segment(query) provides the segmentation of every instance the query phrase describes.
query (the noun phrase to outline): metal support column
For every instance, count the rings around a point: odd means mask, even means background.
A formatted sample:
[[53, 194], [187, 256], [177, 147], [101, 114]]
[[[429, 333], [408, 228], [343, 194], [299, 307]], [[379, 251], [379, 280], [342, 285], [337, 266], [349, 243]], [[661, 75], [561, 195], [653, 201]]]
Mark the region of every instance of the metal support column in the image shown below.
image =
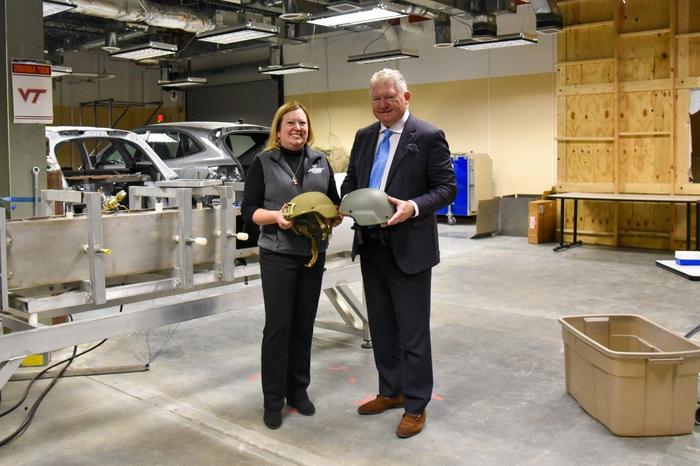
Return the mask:
[[[5, 205], [9, 210], [10, 218], [27, 218], [33, 216], [33, 202], [24, 202], [33, 196], [33, 178], [32, 167], [46, 167], [46, 154], [44, 124], [13, 124], [13, 89], [10, 62], [11, 58], [40, 60], [44, 58], [42, 1], [1, 1], [0, 6], [0, 33], [3, 45], [0, 49], [0, 78], [4, 84], [0, 94], [0, 198], [11, 198]], [[46, 188], [46, 170], [41, 168], [39, 175], [40, 188]], [[13, 202], [12, 198], [18, 199], [23, 202]]]

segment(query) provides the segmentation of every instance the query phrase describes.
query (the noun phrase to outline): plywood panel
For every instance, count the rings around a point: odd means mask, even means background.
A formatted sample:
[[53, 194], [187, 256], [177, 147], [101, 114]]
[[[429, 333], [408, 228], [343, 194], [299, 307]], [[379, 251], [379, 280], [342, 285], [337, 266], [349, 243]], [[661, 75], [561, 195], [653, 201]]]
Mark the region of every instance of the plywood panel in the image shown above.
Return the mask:
[[670, 90], [664, 91], [642, 92], [631, 92], [621, 94], [619, 102], [619, 132], [639, 132], [670, 131], [672, 127], [673, 109], [673, 103]]
[[687, 66], [688, 72], [688, 76], [700, 76], [700, 37], [688, 39], [687, 54], [687, 58], [688, 62]]
[[700, 10], [700, 0], [678, 0], [678, 11], [677, 32], [680, 34], [695, 32], [700, 30]]
[[613, 19], [613, 4], [608, 0], [591, 0], [591, 1], [572, 3], [563, 3], [559, 5], [560, 10], [562, 14], [565, 26], [578, 24], [599, 22]]
[[621, 42], [619, 54], [619, 77], [621, 81], [634, 81], [670, 78], [670, 33], [655, 33], [657, 34], [620, 38]]
[[613, 119], [614, 115], [613, 111], [614, 107], [614, 94], [602, 94], [600, 95], [589, 95], [571, 96], [567, 97], [566, 130], [566, 134], [559, 134], [559, 136], [574, 137], [572, 136], [585, 137], [608, 137], [614, 135], [614, 123]]
[[619, 145], [620, 180], [622, 184], [627, 183], [671, 183], [671, 163], [670, 138], [664, 137], [641, 137], [621, 139]]
[[557, 72], [558, 76], [557, 81], [558, 86], [568, 86], [592, 84], [598, 84], [602, 83], [607, 84], [614, 82], [614, 62], [607, 60], [605, 61], [568, 64], [560, 64], [557, 68]]
[[557, 37], [558, 47], [558, 62], [607, 58], [614, 57], [615, 38], [616, 36], [614, 24], [607, 24], [600, 26], [594, 26], [581, 29], [566, 30]]
[[651, 203], [620, 203], [619, 210], [618, 225], [621, 230], [629, 232], [652, 232], [667, 233], [671, 231], [672, 225], [672, 220], [671, 215], [672, 209], [669, 204]]
[[620, 20], [621, 32], [632, 32], [665, 28], [669, 26], [669, 0], [628, 0], [621, 9]]
[[566, 146], [565, 158], [566, 162], [566, 172], [568, 175], [565, 181], [578, 183], [579, 182], [613, 182], [614, 154], [614, 145], [609, 143], [580, 143], [568, 142]]
[[[578, 201], [577, 236], [588, 244], [614, 245], [614, 211], [611, 203], [594, 201]], [[565, 230], [569, 231], [573, 231], [573, 201], [568, 200], [566, 206]], [[573, 238], [571, 233], [565, 235], [565, 239], [569, 241]]]

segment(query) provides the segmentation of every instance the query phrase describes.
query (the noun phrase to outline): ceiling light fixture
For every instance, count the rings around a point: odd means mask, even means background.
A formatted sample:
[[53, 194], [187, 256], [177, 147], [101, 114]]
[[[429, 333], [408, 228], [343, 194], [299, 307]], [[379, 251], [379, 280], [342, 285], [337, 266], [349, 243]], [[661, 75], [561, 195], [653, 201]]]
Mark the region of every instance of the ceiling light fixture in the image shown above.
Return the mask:
[[331, 27], [346, 26], [358, 24], [398, 18], [409, 15], [400, 10], [396, 11], [387, 8], [383, 3], [373, 8], [359, 11], [355, 11], [348, 13], [341, 13], [330, 16], [326, 15], [313, 18], [308, 20], [308, 23], [326, 27]]
[[282, 75], [298, 73], [305, 72], [318, 71], [320, 66], [316, 64], [302, 63], [294, 63], [296, 64], [278, 65], [271, 65], [263, 67], [259, 67], [258, 71], [260, 74], [277, 75]]
[[76, 4], [70, 1], [64, 0], [43, 0], [43, 18], [51, 15], [60, 13], [70, 9], [76, 8]]
[[51, 76], [52, 78], [57, 77], [68, 75], [73, 73], [72, 67], [60, 65], [52, 65], [51, 68]]
[[188, 76], [188, 77], [169, 80], [158, 80], [157, 84], [165, 89], [175, 88], [179, 88], [194, 87], [203, 85], [207, 83], [207, 78], [203, 77], [198, 77]]
[[220, 44], [227, 44], [263, 38], [278, 34], [278, 29], [276, 26], [260, 23], [250, 22], [228, 27], [215, 29], [207, 32], [197, 34], [196, 38], [201, 41]]
[[158, 79], [158, 85], [165, 89], [178, 88], [189, 87], [193, 87], [200, 86], [207, 83], [207, 78], [201, 78], [194, 76], [187, 76], [186, 78], [170, 79]]
[[519, 33], [500, 36], [499, 35], [495, 41], [487, 42], [481, 42], [470, 39], [463, 39], [455, 42], [454, 47], [469, 50], [476, 50], [500, 48], [506, 47], [537, 44], [538, 40], [536, 34], [528, 33]]
[[178, 49], [176, 45], [150, 41], [150, 42], [132, 47], [123, 49], [119, 51], [110, 53], [110, 58], [121, 59], [125, 59], [138, 61], [148, 59], [169, 55], [176, 53]]
[[396, 49], [379, 52], [369, 53], [357, 55], [352, 55], [348, 57], [347, 62], [349, 63], [364, 64], [396, 60], [402, 59], [419, 58], [419, 54], [416, 50], [402, 49]]

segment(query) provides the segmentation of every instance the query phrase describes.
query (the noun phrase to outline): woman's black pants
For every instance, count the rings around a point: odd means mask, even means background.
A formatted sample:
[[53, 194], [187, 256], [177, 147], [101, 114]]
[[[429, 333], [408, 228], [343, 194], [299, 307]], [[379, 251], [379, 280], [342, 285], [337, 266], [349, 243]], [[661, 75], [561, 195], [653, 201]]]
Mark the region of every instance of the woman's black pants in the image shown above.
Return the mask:
[[305, 266], [311, 257], [277, 253], [260, 248], [260, 261], [265, 310], [265, 326], [263, 332], [261, 359], [261, 373], [265, 410], [281, 410], [286, 398], [293, 401], [307, 396], [306, 390], [310, 382], [310, 356], [314, 323], [317, 311], [325, 262], [325, 253], [320, 253], [317, 261], [311, 269]]

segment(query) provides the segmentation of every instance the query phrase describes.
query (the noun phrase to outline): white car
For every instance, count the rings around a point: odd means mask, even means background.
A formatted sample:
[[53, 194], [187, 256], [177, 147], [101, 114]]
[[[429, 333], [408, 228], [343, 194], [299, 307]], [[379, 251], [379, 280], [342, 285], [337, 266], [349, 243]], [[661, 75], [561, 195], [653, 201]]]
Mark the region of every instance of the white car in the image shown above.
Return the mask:
[[145, 185], [156, 181], [177, 179], [178, 175], [162, 161], [149, 145], [133, 132], [118, 129], [72, 126], [50, 126], [45, 129], [47, 145], [47, 162], [50, 171], [61, 170], [64, 187], [86, 191], [101, 191], [107, 195], [114, 194], [122, 189], [128, 192], [129, 185]]

